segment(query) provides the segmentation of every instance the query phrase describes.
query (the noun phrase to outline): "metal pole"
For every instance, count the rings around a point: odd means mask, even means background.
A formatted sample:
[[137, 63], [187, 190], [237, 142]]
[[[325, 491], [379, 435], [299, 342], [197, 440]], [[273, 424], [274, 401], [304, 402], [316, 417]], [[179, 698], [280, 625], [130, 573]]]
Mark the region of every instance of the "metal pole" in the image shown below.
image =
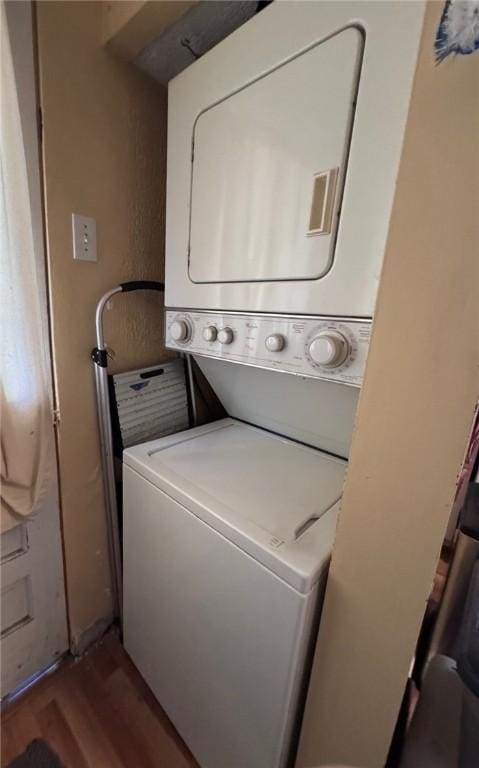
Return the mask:
[[115, 615], [119, 617], [122, 623], [123, 603], [122, 566], [118, 512], [114, 466], [114, 457], [110, 413], [110, 402], [108, 386], [107, 361], [107, 352], [103, 336], [102, 319], [103, 311], [110, 298], [116, 294], [122, 292], [122, 287], [118, 287], [106, 293], [98, 303], [95, 315], [97, 347], [92, 354], [95, 365], [95, 375], [101, 452], [103, 475], [104, 495], [107, 523], [107, 527], [114, 610]]

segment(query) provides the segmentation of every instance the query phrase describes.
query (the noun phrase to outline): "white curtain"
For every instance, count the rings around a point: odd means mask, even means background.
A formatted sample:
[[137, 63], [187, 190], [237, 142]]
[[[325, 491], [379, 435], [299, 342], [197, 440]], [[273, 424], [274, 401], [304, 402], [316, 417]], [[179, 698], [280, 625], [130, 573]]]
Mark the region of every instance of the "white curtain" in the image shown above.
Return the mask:
[[[1, 2], [1, 73], [0, 90], [1, 108], [0, 153], [1, 166], [0, 185], [0, 295], [1, 455], [1, 530], [6, 530], [39, 510], [54, 471], [54, 454], [46, 309], [45, 281], [42, 244], [34, 218], [39, 212], [38, 157], [32, 150], [32, 139], [35, 135], [34, 125], [26, 125], [25, 117], [35, 117], [35, 104], [27, 104], [26, 110], [22, 100], [34, 101], [33, 92], [18, 92], [9, 36], [6, 9]], [[32, 60], [28, 52], [19, 52], [18, 62], [24, 67]], [[20, 83], [29, 81], [21, 73]], [[32, 208], [32, 200], [38, 207], [36, 214]]]

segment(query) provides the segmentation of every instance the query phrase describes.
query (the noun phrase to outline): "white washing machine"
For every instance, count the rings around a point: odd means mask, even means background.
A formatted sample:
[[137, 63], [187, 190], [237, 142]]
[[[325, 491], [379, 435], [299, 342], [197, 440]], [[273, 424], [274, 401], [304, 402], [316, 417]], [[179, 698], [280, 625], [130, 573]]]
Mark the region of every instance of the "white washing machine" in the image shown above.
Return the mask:
[[125, 451], [124, 514], [125, 593], [124, 618], [125, 647], [203, 768], [283, 768], [292, 765], [310, 648], [314, 642], [359, 392], [367, 355], [371, 323], [384, 252], [424, 14], [425, 2], [274, 2], [173, 80], [169, 87], [166, 249], [166, 346], [194, 357], [231, 419]]
[[307, 673], [333, 541], [346, 462], [231, 418], [128, 449], [124, 456], [124, 646], [202, 768], [279, 768], [291, 764]]

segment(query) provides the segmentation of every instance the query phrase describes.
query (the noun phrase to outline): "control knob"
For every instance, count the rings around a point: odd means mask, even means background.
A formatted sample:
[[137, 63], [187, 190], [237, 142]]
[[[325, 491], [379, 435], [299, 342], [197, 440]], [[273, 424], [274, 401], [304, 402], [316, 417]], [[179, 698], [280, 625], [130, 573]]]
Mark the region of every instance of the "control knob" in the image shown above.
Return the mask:
[[219, 342], [223, 345], [231, 344], [233, 340], [234, 336], [232, 329], [228, 327], [224, 327], [218, 331], [217, 338]]
[[310, 342], [308, 351], [311, 358], [317, 364], [328, 367], [337, 367], [343, 363], [347, 357], [349, 352], [349, 347], [347, 339], [340, 333], [335, 331], [325, 331], [320, 333]]
[[281, 334], [275, 333], [268, 336], [265, 341], [265, 345], [268, 350], [272, 352], [279, 352], [284, 348], [285, 344], [285, 337]]
[[204, 328], [203, 333], [203, 337], [205, 341], [210, 342], [214, 342], [217, 338], [217, 329], [214, 325], [209, 325]]
[[190, 330], [189, 326], [187, 322], [183, 320], [175, 320], [171, 325], [170, 329], [170, 333], [173, 340], [177, 342], [183, 341], [187, 340], [190, 334]]

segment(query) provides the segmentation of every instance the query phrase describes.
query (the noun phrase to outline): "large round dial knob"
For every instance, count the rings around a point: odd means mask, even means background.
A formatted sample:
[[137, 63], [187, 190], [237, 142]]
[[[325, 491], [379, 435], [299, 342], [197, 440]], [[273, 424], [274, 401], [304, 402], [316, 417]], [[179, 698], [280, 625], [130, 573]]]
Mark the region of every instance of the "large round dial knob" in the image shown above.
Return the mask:
[[309, 355], [314, 362], [320, 365], [331, 367], [339, 366], [347, 357], [349, 350], [348, 342], [344, 336], [338, 332], [334, 331], [324, 331], [316, 336], [311, 342], [309, 346]]
[[216, 340], [217, 336], [217, 329], [214, 325], [209, 325], [204, 328], [203, 333], [203, 337], [205, 341], [209, 342], [213, 342]]
[[219, 342], [224, 345], [227, 344], [231, 344], [233, 340], [234, 336], [232, 329], [228, 327], [226, 327], [219, 330], [217, 336]]
[[276, 333], [268, 336], [265, 341], [265, 345], [268, 350], [272, 352], [279, 352], [284, 348], [285, 344], [285, 338], [282, 334]]
[[189, 327], [186, 321], [182, 320], [176, 320], [171, 324], [170, 331], [171, 336], [174, 341], [184, 341], [188, 339], [190, 331]]

